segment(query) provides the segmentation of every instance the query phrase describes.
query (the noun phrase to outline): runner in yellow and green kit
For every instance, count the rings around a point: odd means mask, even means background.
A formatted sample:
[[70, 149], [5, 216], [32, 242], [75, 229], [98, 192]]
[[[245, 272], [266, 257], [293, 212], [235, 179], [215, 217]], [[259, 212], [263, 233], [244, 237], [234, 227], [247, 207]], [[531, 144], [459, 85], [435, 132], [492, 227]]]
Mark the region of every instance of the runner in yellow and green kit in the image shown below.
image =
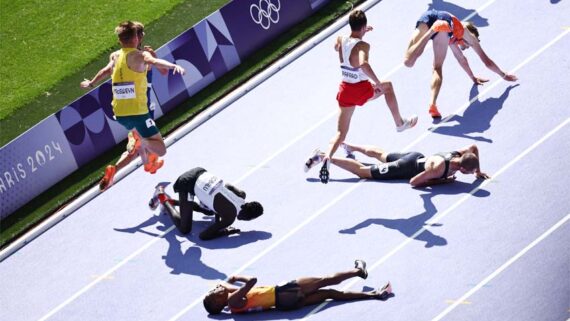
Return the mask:
[[115, 32], [118, 36], [121, 45], [121, 49], [111, 54], [109, 63], [97, 73], [92, 80], [85, 80], [79, 85], [83, 88], [92, 88], [93, 84], [111, 75], [112, 79], [113, 100], [112, 104], [114, 113], [118, 122], [130, 131], [127, 152], [123, 153], [117, 164], [107, 166], [105, 173], [99, 184], [100, 190], [104, 190], [112, 185], [115, 172], [130, 163], [138, 154], [143, 160], [145, 170], [153, 175], [163, 164], [163, 160], [159, 158], [166, 153], [166, 147], [159, 131], [149, 113], [147, 105], [147, 80], [146, 76], [148, 65], [153, 65], [161, 69], [172, 69], [174, 74], [185, 74], [185, 70], [180, 66], [155, 57], [148, 51], [140, 50], [144, 32], [144, 26], [138, 22], [126, 21], [120, 23]]

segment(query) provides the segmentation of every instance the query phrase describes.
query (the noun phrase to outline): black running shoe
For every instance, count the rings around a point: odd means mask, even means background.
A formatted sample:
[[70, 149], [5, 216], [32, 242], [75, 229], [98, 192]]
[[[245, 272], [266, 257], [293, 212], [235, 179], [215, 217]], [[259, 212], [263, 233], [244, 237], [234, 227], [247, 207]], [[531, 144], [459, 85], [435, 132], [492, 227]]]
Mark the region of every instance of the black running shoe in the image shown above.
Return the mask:
[[320, 179], [323, 184], [327, 184], [329, 180], [329, 160], [325, 160], [322, 167], [321, 168], [319, 176]]

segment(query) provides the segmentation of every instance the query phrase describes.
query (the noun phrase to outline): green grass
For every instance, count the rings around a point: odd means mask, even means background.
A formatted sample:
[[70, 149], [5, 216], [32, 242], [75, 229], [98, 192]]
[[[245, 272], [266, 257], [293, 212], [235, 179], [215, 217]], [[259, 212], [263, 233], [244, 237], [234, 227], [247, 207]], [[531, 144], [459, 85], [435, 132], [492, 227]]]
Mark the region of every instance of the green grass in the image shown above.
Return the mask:
[[42, 93], [49, 94], [48, 89], [70, 74], [83, 68], [86, 64], [99, 56], [117, 43], [116, 37], [113, 33], [115, 26], [122, 20], [136, 20], [146, 24], [151, 22], [162, 16], [183, 0], [137, 1], [124, 1], [120, 0], [104, 1], [80, 0], [67, 1], [55, 0], [38, 0], [34, 1], [3, 1], [0, 16], [0, 37], [2, 44], [0, 51], [2, 62], [0, 73], [1, 84], [0, 89], [0, 119], [3, 119]]
[[[296, 26], [243, 62], [237, 67], [192, 97], [186, 102], [158, 120], [157, 123], [163, 135], [167, 134], [196, 115], [201, 110], [207, 107], [237, 86], [241, 84], [264, 68], [299, 44], [305, 39], [316, 33], [350, 10], [351, 4], [342, 0], [334, 0], [321, 10]], [[3, 247], [16, 237], [52, 213], [70, 200], [97, 183], [105, 165], [113, 161], [123, 152], [123, 145], [120, 144], [111, 151], [78, 170], [59, 183], [30, 202], [1, 222], [0, 235], [0, 247]], [[147, 40], [153, 35], [168, 31], [171, 26], [188, 15], [192, 7], [186, 3], [178, 6], [168, 14], [147, 27]], [[84, 75], [90, 75], [105, 63], [107, 57], [103, 56], [80, 72], [69, 77], [55, 87], [63, 95], [76, 90], [77, 85]], [[56, 101], [52, 97], [40, 98], [35, 107], [40, 107], [42, 101]], [[354, 0], [357, 5], [365, 0]], [[157, 40], [155, 43], [162, 44]]]
[[[127, 19], [138, 20], [145, 24], [147, 31], [146, 43], [158, 47], [190, 27], [226, 3], [228, 0], [178, 0], [144, 1], [57, 1], [24, 1], [2, 2], [0, 13], [0, 56], [2, 60], [0, 69], [0, 145], [4, 145], [23, 132], [69, 103], [84, 93], [79, 87], [79, 82], [86, 77], [91, 78], [108, 60], [108, 54], [119, 47], [113, 30], [120, 21]], [[168, 23], [152, 23], [158, 18]], [[174, 11], [185, 12], [185, 15], [173, 14]], [[176, 18], [169, 20], [169, 16]]]

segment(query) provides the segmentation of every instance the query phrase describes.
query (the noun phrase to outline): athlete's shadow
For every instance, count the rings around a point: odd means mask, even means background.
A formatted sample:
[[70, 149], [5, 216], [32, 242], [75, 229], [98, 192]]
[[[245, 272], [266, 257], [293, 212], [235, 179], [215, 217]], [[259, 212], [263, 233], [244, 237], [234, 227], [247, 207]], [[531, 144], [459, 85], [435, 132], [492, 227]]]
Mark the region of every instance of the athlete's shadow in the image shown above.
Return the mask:
[[552, 4], [556, 4], [562, 1], [563, 0], [550, 0], [551, 5]]
[[450, 2], [447, 2], [443, 0], [432, 0], [432, 4], [428, 4], [428, 10], [434, 9], [437, 10], [446, 11], [450, 13], [456, 17], [460, 20], [462, 20], [473, 14], [475, 15], [469, 19], [475, 26], [480, 27], [485, 27], [489, 26], [488, 19], [483, 17], [474, 9], [467, 9]]
[[170, 231], [164, 238], [168, 241], [169, 247], [166, 254], [162, 258], [167, 266], [173, 270], [169, 273], [177, 275], [182, 274], [196, 275], [208, 280], [215, 280], [226, 279], [227, 275], [205, 264], [200, 260], [202, 253], [201, 247], [193, 246], [190, 247], [183, 253], [181, 244], [187, 240], [179, 241], [176, 236], [178, 234]]
[[[438, 223], [434, 224], [426, 223], [435, 216], [438, 211], [433, 203], [432, 198], [437, 195], [457, 195], [470, 192], [481, 184], [482, 180], [477, 180], [472, 183], [466, 183], [458, 181], [450, 184], [436, 186], [429, 188], [420, 189], [427, 192], [420, 195], [423, 202], [425, 211], [417, 215], [407, 218], [396, 219], [378, 218], [374, 218], [368, 219], [350, 228], [340, 230], [339, 233], [344, 234], [355, 234], [359, 230], [374, 225], [380, 225], [390, 229], [397, 230], [408, 238], [412, 237], [419, 241], [425, 242], [425, 247], [430, 248], [434, 246], [443, 246], [447, 245], [447, 240], [440, 236], [434, 234], [426, 228], [428, 226], [437, 227], [442, 225]], [[478, 197], [486, 197], [491, 194], [485, 190], [479, 190], [472, 195]], [[415, 234], [424, 229], [419, 235]]]
[[[297, 320], [306, 318], [311, 311], [317, 307], [317, 305], [309, 305], [296, 310], [288, 311], [279, 311], [274, 309], [256, 313], [236, 314], [231, 314], [227, 308], [221, 314], [215, 315], [208, 315], [209, 319], [220, 320], [227, 320], [231, 319], [235, 320], [252, 321], [261, 321], [284, 320]], [[348, 304], [358, 304], [358, 301], [328, 301], [326, 306], [325, 306], [316, 313], [341, 305]], [[374, 288], [364, 286], [361, 291], [370, 291]], [[388, 298], [389, 299], [395, 296], [393, 292]]]
[[147, 231], [144, 228], [157, 225], [158, 222], [162, 226], [166, 226], [170, 223], [169, 219], [165, 214], [160, 213], [157, 215], [151, 215], [148, 219], [137, 225], [133, 227], [125, 228], [114, 228], [115, 231], [134, 234], [135, 233], [141, 233], [149, 235], [155, 237], [159, 236], [162, 233], [158, 233]]
[[[518, 84], [507, 87], [501, 96], [488, 98], [484, 101], [474, 100], [464, 112], [462, 116], [458, 115], [454, 115], [444, 124], [451, 123], [456, 123], [452, 126], [441, 126], [436, 128], [433, 132], [438, 134], [461, 137], [483, 142], [491, 143], [493, 140], [482, 136], [472, 136], [471, 134], [484, 132], [490, 128], [492, 120], [502, 108], [512, 89], [520, 85]], [[473, 85], [470, 91], [469, 99], [472, 100], [479, 95], [478, 85]]]
[[[352, 178], [337, 179], [331, 178], [330, 177], [329, 182], [351, 183], [356, 183], [360, 181], [360, 178], [354, 177]], [[319, 178], [315, 178], [310, 177], [305, 180], [312, 183], [321, 183], [321, 181]]]
[[258, 241], [270, 239], [273, 235], [269, 232], [252, 230], [250, 231], [242, 231], [238, 234], [226, 236], [211, 240], [206, 241], [199, 239], [199, 233], [205, 229], [211, 224], [211, 221], [195, 221], [192, 230], [197, 231], [187, 238], [200, 247], [210, 249], [228, 249], [240, 247], [247, 244], [254, 243]]

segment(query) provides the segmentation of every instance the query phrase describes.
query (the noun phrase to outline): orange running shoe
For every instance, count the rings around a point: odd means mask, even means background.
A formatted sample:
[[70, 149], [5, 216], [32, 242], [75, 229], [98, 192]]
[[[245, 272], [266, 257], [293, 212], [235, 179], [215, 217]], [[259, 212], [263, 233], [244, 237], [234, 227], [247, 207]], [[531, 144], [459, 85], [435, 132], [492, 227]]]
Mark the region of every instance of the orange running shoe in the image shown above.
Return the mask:
[[141, 139], [139, 133], [134, 130], [133, 130], [128, 133], [128, 140], [126, 149], [129, 154], [129, 155], [133, 155], [137, 153], [141, 146]]
[[108, 165], [105, 170], [104, 177], [100, 180], [99, 185], [100, 190], [103, 191], [110, 187], [113, 183], [113, 180], [116, 173], [116, 167], [113, 165]]
[[153, 153], [149, 153], [148, 157], [148, 161], [144, 166], [144, 170], [150, 173], [151, 174], [155, 174], [157, 170], [161, 168], [165, 162], [161, 159], [160, 159], [158, 155]]
[[430, 114], [432, 118], [441, 118], [441, 115], [438, 110], [436, 105], [431, 105], [429, 108], [429, 114]]
[[450, 26], [449, 26], [448, 22], [447, 22], [443, 20], [438, 20], [432, 25], [431, 29], [436, 32], [444, 32], [448, 33], [451, 32]]

